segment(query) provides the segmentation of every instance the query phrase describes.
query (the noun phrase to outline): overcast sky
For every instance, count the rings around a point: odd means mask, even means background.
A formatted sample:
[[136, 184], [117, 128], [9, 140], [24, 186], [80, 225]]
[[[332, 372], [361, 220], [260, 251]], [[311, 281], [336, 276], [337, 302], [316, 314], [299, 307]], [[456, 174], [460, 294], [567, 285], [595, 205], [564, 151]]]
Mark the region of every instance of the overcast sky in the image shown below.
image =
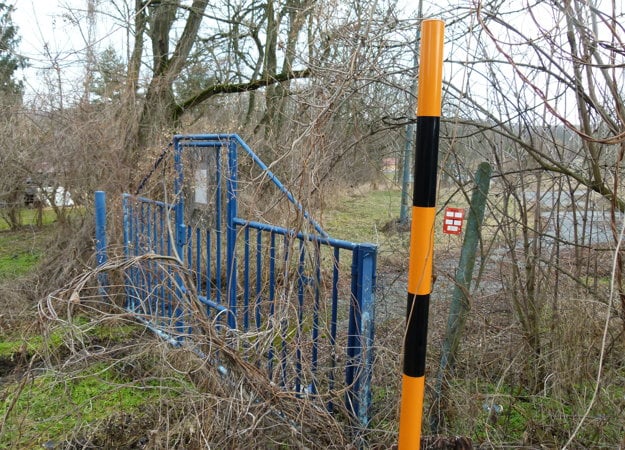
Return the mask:
[[[49, 86], [59, 86], [59, 73], [65, 96], [70, 98], [74, 94], [80, 97], [87, 43], [87, 21], [85, 20], [87, 0], [4, 0], [15, 6], [13, 21], [19, 27], [20, 43], [19, 52], [28, 59], [29, 67], [22, 72], [26, 89], [25, 98], [27, 102], [37, 98], [38, 93], [46, 94], [53, 91]], [[113, 45], [122, 56], [127, 49], [127, 37], [123, 19], [113, 20], [102, 14], [98, 14], [97, 21], [95, 52], [101, 52], [109, 45]], [[416, 11], [418, 0], [400, 0], [399, 5], [404, 4], [407, 11]], [[424, 0], [425, 11], [439, 3], [452, 3], [452, 0]], [[113, 3], [109, 0], [100, 0], [98, 10], [110, 8]], [[119, 12], [113, 10], [111, 16], [120, 17]]]
[[[78, 88], [84, 67], [87, 37], [86, 22], [84, 18], [87, 0], [9, 0], [9, 3], [14, 5], [13, 21], [19, 28], [20, 43], [19, 52], [28, 59], [29, 67], [23, 72], [27, 100], [31, 100], [34, 93], [41, 91], [44, 86], [52, 80], [56, 81], [56, 68], [60, 69], [64, 89]], [[96, 45], [96, 51], [104, 49], [111, 42], [121, 49], [125, 47], [125, 31], [121, 25], [105, 21], [102, 16], [98, 16], [96, 36], [101, 40]], [[77, 19], [81, 19], [79, 27]]]

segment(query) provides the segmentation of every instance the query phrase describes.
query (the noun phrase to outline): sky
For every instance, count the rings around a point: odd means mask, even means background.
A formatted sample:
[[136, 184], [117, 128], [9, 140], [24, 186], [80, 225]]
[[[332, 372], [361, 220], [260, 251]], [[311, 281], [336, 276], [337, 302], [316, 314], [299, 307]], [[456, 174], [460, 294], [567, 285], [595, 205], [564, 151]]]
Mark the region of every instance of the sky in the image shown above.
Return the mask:
[[[28, 60], [28, 66], [23, 72], [26, 100], [33, 100], [40, 92], [45, 91], [46, 84], [58, 84], [57, 76], [60, 72], [62, 84], [69, 95], [73, 89], [80, 89], [88, 40], [84, 17], [86, 9], [86, 0], [8, 0], [14, 6], [13, 21], [19, 28], [20, 43], [18, 52]], [[125, 47], [126, 32], [122, 26], [111, 21], [107, 22], [99, 16], [96, 34], [101, 40], [95, 44], [101, 51], [110, 43]], [[77, 19], [81, 19], [79, 25]]]
[[[60, 84], [66, 97], [80, 96], [83, 88], [84, 64], [87, 51], [88, 33], [85, 20], [87, 0], [4, 0], [15, 6], [13, 21], [19, 27], [20, 43], [19, 52], [28, 59], [29, 67], [23, 71], [26, 101], [45, 102], [51, 91], [58, 95]], [[112, 45], [122, 54], [127, 48], [128, 39], [124, 25], [120, 20], [115, 21], [99, 14], [97, 20], [95, 52], [103, 51], [108, 45]], [[424, 9], [426, 18], [429, 10], [444, 4], [468, 7], [470, 0], [424, 0]], [[466, 76], [466, 67], [459, 65], [446, 65], [447, 76], [456, 78]], [[459, 40], [453, 46], [464, 45], [463, 51], [468, 51], [469, 47], [476, 46], [475, 42]], [[417, 0], [399, 0], [409, 9], [415, 10], [418, 4]], [[114, 4], [113, 0], [99, 0], [101, 9]], [[450, 45], [446, 45], [446, 53], [457, 51]]]
[[[84, 77], [88, 37], [86, 14], [87, 0], [4, 0], [14, 6], [13, 21], [19, 28], [20, 42], [19, 53], [28, 59], [28, 67], [21, 72], [25, 88], [24, 101], [43, 107], [52, 98], [57, 97], [61, 86], [64, 98], [79, 98], [83, 89], [82, 81]], [[106, 15], [98, 14], [97, 19], [95, 52], [101, 52], [110, 44], [122, 54], [127, 50], [128, 38], [124, 24], [121, 20], [107, 20]], [[409, 11], [417, 11], [418, 0], [398, 0], [399, 7]], [[113, 4], [125, 5], [124, 1], [99, 0], [98, 9], [112, 8]], [[428, 10], [428, 4], [442, 1], [424, 0], [424, 9]], [[120, 11], [113, 11], [112, 16], [121, 17]]]
[[[19, 49], [20, 53], [28, 59], [29, 66], [23, 71], [25, 90], [25, 101], [43, 104], [51, 98], [58, 97], [61, 85], [63, 95], [68, 98], [79, 98], [83, 89], [82, 81], [84, 77], [88, 38], [87, 20], [85, 20], [87, 0], [4, 0], [14, 5], [13, 21], [18, 26], [21, 40]], [[113, 45], [122, 54], [127, 48], [128, 39], [124, 25], [121, 21], [107, 20], [105, 15], [98, 14], [97, 21], [95, 52], [101, 52], [109, 45]], [[459, 2], [467, 6], [471, 0], [424, 0], [424, 16], [428, 17], [428, 11]], [[418, 0], [398, 0], [399, 7], [410, 13], [417, 10]], [[115, 3], [122, 5], [123, 1], [99, 0], [99, 9], [109, 8]], [[449, 76], [459, 76], [450, 72], [465, 72], [465, 67], [446, 67]], [[118, 11], [111, 15], [121, 16]], [[446, 46], [446, 51], [453, 50]]]

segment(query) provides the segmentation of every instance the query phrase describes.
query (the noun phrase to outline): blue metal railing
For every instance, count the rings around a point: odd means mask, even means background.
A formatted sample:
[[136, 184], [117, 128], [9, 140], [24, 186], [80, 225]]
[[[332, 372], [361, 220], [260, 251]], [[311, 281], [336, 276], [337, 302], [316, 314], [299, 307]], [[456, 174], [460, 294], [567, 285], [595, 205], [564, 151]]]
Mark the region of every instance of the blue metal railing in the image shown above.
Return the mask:
[[[275, 382], [302, 395], [323, 394], [331, 411], [335, 406], [336, 392], [345, 392], [344, 404], [363, 426], [369, 421], [371, 371], [374, 336], [374, 296], [377, 250], [375, 246], [331, 238], [240, 137], [233, 135], [176, 135], [173, 142], [175, 174], [173, 202], [168, 203], [126, 194], [123, 198], [125, 255], [134, 257], [153, 253], [177, 257], [194, 276], [194, 289], [208, 316], [223, 329], [238, 330], [243, 337], [242, 349]], [[193, 333], [192, 322], [180, 301], [189, 287], [168, 268], [155, 260], [147, 259], [127, 271], [127, 307], [160, 333], [174, 330], [178, 341]], [[248, 157], [291, 203], [314, 231], [309, 233], [239, 217], [239, 153]], [[185, 209], [189, 194], [185, 181], [185, 151], [206, 152], [202, 157], [210, 161], [212, 186], [209, 192], [214, 210], [209, 211], [210, 223], [193, 224]]]

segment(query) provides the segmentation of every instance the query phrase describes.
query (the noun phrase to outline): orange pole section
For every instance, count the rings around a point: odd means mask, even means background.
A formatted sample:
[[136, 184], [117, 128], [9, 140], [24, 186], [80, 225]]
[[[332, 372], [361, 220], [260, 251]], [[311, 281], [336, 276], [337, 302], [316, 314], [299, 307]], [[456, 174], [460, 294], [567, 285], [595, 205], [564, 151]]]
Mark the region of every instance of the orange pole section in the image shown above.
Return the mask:
[[428, 294], [431, 292], [432, 268], [434, 233], [435, 209], [428, 207], [412, 207], [411, 235], [424, 240], [410, 246], [409, 260], [408, 287], [408, 292], [416, 294]]
[[438, 155], [438, 143], [440, 124], [442, 89], [442, 74], [444, 23], [440, 20], [430, 19], [422, 22], [422, 34], [418, 93], [413, 202], [408, 277], [407, 320], [404, 342], [402, 393], [400, 409], [399, 438], [399, 450], [420, 449], [425, 381], [425, 366], [430, 293], [432, 288], [432, 271]]
[[417, 112], [417, 116], [433, 116], [440, 117], [441, 111], [443, 60], [444, 22], [436, 19], [430, 19], [422, 21], [422, 31], [421, 50], [418, 83], [419, 81], [418, 93]]

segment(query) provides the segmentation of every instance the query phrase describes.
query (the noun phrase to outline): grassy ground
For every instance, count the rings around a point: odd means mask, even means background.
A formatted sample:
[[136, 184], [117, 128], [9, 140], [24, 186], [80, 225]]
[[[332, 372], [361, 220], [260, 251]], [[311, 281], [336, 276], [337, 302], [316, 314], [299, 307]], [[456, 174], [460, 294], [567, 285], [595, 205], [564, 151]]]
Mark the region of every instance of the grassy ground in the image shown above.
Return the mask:
[[[266, 413], [273, 408], [247, 404], [241, 399], [240, 410], [230, 410], [226, 423], [222, 416], [199, 419], [206, 410], [223, 409], [239, 391], [219, 391], [204, 365], [189, 365], [189, 356], [173, 361], [168, 346], [158, 347], [150, 333], [144, 336], [142, 327], [85, 312], [68, 322], [56, 320], [45, 326], [35, 320], [23, 327], [7, 327], [0, 318], [0, 448], [60, 448], [71, 445], [95, 445], [101, 448], [190, 448], [201, 441], [203, 423], [214, 422], [224, 429], [240, 430], [241, 435], [225, 435], [224, 445], [266, 432], [275, 442], [251, 440], [257, 448], [289, 448], [289, 423], [258, 430], [259, 421], [281, 419]], [[563, 326], [562, 331], [546, 329], [544, 338], [553, 340], [549, 355], [541, 355], [541, 365], [549, 358], [568, 358], [574, 363], [546, 374], [537, 391], [526, 389], [526, 351], [512, 313], [506, 309], [507, 300], [489, 290], [474, 297], [459, 369], [446, 392], [446, 435], [463, 435], [490, 448], [557, 448], [562, 446], [587, 409], [595, 389], [596, 340], [572, 344], [558, 333], [581, 334]], [[376, 360], [373, 387], [374, 413], [369, 444], [382, 448], [393, 445], [396, 439], [400, 372], [399, 361], [405, 310], [405, 272], [408, 254], [408, 232], [394, 223], [399, 213], [400, 191], [388, 189], [368, 190], [343, 195], [322, 216], [322, 224], [333, 237], [379, 245], [376, 332]], [[625, 435], [625, 424], [619, 418], [625, 410], [625, 370], [617, 351], [607, 361], [593, 408], [573, 448], [618, 448]], [[52, 213], [46, 213], [46, 225], [41, 230], [28, 225], [18, 232], [0, 231], [0, 283], [15, 283], [37, 268], [37, 262], [46, 249], [46, 239], [54, 229]], [[431, 308], [428, 386], [432, 388], [440, 344], [447, 317], [446, 285], [438, 281]], [[439, 270], [442, 279], [452, 275], [461, 237], [442, 235], [437, 223], [437, 258], [450, 257], [450, 266]], [[561, 323], [581, 321], [599, 337], [603, 323], [595, 315], [573, 312], [562, 316]], [[319, 442], [310, 448], [329, 447]], [[610, 342], [617, 347], [618, 337]], [[424, 423], [424, 435], [430, 432]]]
[[0, 282], [25, 275], [34, 269], [41, 256], [45, 250], [47, 242], [53, 231], [55, 216], [51, 209], [44, 209], [42, 219], [43, 227], [36, 227], [36, 210], [26, 209], [22, 211], [23, 226], [21, 230], [15, 231], [9, 230], [8, 224], [0, 218]]
[[362, 242], [370, 242], [385, 247], [387, 242], [388, 236], [381, 231], [390, 222], [398, 218], [401, 195], [400, 190], [372, 190], [361, 193], [357, 192], [352, 195], [346, 195], [329, 210], [325, 213], [324, 220], [326, 230], [332, 235], [343, 239]]
[[401, 191], [397, 189], [388, 189], [372, 190], [364, 189], [338, 197], [332, 208], [323, 212], [323, 223], [326, 230], [332, 237], [358, 242], [374, 244], [378, 246], [378, 266], [407, 267], [409, 238], [409, 223], [401, 225], [398, 223], [400, 211]]
[[[37, 218], [38, 210], [34, 209], [26, 209], [26, 208], [21, 211], [22, 223], [24, 227], [35, 227], [37, 224]], [[51, 208], [44, 208], [42, 211], [42, 225], [48, 225], [53, 223], [56, 219], [54, 212]], [[9, 229], [9, 225], [5, 220], [0, 217], [0, 231], [5, 231]]]
[[[484, 272], [482, 286], [472, 296], [472, 309], [468, 323], [466, 341], [462, 343], [461, 363], [466, 369], [459, 372], [443, 396], [447, 419], [442, 430], [451, 434], [469, 436], [476, 443], [513, 448], [558, 448], [564, 445], [593, 400], [593, 407], [572, 445], [577, 448], [617, 448], [625, 444], [625, 423], [612, 419], [620, 416], [625, 407], [623, 359], [617, 352], [613, 363], [604, 367], [603, 382], [594, 399], [597, 345], [601, 340], [587, 341], [577, 347], [570, 341], [562, 340], [562, 334], [576, 333], [565, 319], [558, 321], [557, 328], [545, 329], [543, 340], [552, 342], [549, 355], [542, 355], [538, 363], [551, 367], [554, 372], [545, 374], [539, 390], [528, 389], [527, 374], [540, 369], [528, 366], [523, 361], [526, 349], [508, 299], [501, 296], [495, 266]], [[396, 408], [400, 393], [396, 375], [400, 369], [398, 362], [405, 302], [405, 280], [403, 276], [408, 260], [408, 232], [387, 226], [399, 215], [400, 191], [381, 190], [356, 193], [341, 199], [335, 208], [325, 213], [326, 227], [332, 234], [349, 239], [372, 242], [379, 245], [379, 253], [376, 331], [377, 352], [380, 363], [374, 367], [373, 395], [375, 412], [372, 427], [380, 430], [381, 441], [394, 433], [397, 425]], [[437, 218], [435, 237], [436, 248], [435, 263], [439, 277], [432, 297], [428, 357], [428, 384], [432, 389], [448, 312], [448, 303], [453, 287], [449, 280], [453, 277], [463, 236], [443, 235], [440, 213]], [[440, 205], [468, 208], [464, 197], [442, 188], [439, 199]], [[573, 320], [583, 320], [584, 312], [569, 303], [565, 314]], [[569, 295], [584, 306], [584, 298], [571, 285]], [[559, 366], [559, 359], [579, 362]], [[592, 334], [590, 323], [594, 320], [590, 318], [586, 325], [588, 334]], [[600, 319], [592, 324], [599, 330], [603, 325]], [[433, 414], [428, 405], [430, 398], [426, 396], [426, 412]], [[426, 419], [423, 430], [426, 435], [430, 432]], [[582, 360], [587, 373], [579, 373]], [[582, 348], [594, 348], [585, 352]]]
[[[0, 406], [0, 448], [81, 448], [88, 443], [93, 448], [111, 447], [102, 444], [108, 441], [117, 449], [119, 441], [109, 441], [116, 431], [107, 426], [120, 414], [149, 426], [150, 419], [145, 410], [152, 405], [174, 398], [187, 388], [183, 377], [172, 372], [169, 377], [157, 377], [135, 376], [128, 364], [141, 364], [146, 372], [153, 370], [158, 358], [137, 357], [150, 341], [142, 342], [143, 327], [129, 323], [90, 322], [87, 317], [78, 317], [70, 323], [54, 325], [45, 335], [25, 333], [20, 337], [14, 335], [0, 345], [0, 368], [12, 364], [13, 371], [3, 379], [2, 402]], [[124, 435], [125, 442], [134, 445], [142, 437], [142, 431], [137, 435]], [[79, 348], [78, 353], [68, 348], [70, 344]], [[50, 364], [50, 360], [63, 363]]]

